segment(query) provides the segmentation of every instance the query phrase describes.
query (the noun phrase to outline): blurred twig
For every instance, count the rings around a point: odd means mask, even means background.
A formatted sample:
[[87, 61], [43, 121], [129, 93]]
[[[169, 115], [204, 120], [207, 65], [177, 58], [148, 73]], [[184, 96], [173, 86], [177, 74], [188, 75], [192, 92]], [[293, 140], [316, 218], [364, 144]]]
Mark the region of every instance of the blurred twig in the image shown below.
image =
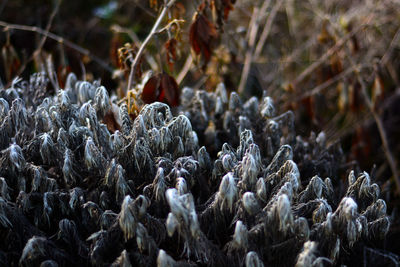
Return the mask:
[[[253, 58], [259, 58], [260, 55], [267, 39], [271, 30], [272, 26], [272, 24], [281, 5], [283, 1], [278, 0], [273, 7], [262, 32], [256, 47]], [[261, 8], [261, 15], [263, 14], [263, 10]], [[265, 3], [269, 3], [269, 1], [265, 1]]]
[[[16, 76], [20, 76], [22, 74], [26, 67], [28, 63], [29, 63], [40, 54], [48, 36], [49, 35], [44, 34], [43, 35], [38, 46], [28, 59], [24, 61], [21, 67], [20, 67]], [[52, 25], [54, 18], [58, 11], [62, 0], [58, 0], [55, 5], [50, 15], [49, 20], [46, 26], [45, 31], [47, 33], [48, 33]], [[11, 83], [11, 81], [8, 82]]]
[[293, 82], [293, 86], [296, 88], [299, 84], [301, 82], [317, 68], [327, 60], [331, 56], [341, 48], [347, 41], [351, 39], [354, 35], [365, 27], [369, 25], [369, 24], [373, 18], [372, 14], [367, 18], [365, 23], [361, 24], [355, 28], [350, 32], [344, 36], [344, 37], [337, 41], [335, 45], [326, 51], [326, 53], [321, 56], [319, 60], [315, 62], [305, 69]]
[[318, 93], [327, 88], [333, 84], [341, 80], [350, 74], [355, 72], [356, 71], [368, 66], [368, 64], [364, 64], [360, 65], [352, 66], [333, 77], [320, 84], [312, 89], [305, 92], [302, 95], [298, 96], [294, 96], [290, 99], [287, 101], [294, 101], [294, 100], [298, 101], [310, 96], [312, 96]]
[[193, 59], [191, 55], [189, 55], [185, 62], [185, 63], [182, 69], [178, 75], [176, 79], [177, 84], [179, 85], [183, 80], [186, 75], [190, 69], [192, 65]]
[[77, 45], [71, 41], [67, 40], [62, 37], [48, 31], [46, 31], [41, 28], [34, 26], [21, 25], [17, 24], [12, 24], [2, 21], [0, 21], [0, 27], [2, 27], [6, 29], [11, 29], [25, 31], [33, 32], [37, 33], [41, 35], [45, 35], [46, 37], [51, 39], [64, 45], [82, 54], [83, 55], [90, 57], [91, 59], [102, 67], [109, 72], [112, 73], [113, 69], [105, 62], [96, 56], [90, 53], [90, 51], [82, 47]]
[[253, 14], [250, 21], [249, 26], [248, 45], [245, 56], [245, 58], [243, 70], [241, 76], [240, 83], [238, 89], [238, 93], [241, 94], [243, 93], [246, 87], [247, 80], [250, 70], [251, 64], [253, 57], [253, 52], [257, 34], [259, 25], [258, 14], [259, 14], [259, 10], [256, 6], [253, 11]]

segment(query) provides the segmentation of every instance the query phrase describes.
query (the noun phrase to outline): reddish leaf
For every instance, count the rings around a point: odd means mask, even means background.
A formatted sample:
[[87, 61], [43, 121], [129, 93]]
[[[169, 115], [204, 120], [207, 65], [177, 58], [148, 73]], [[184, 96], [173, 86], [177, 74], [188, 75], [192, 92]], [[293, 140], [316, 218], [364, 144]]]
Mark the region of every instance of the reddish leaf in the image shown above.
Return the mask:
[[179, 89], [175, 79], [167, 74], [162, 74], [161, 83], [161, 93], [165, 95], [165, 99], [160, 96], [159, 100], [163, 102], [165, 102], [171, 105], [172, 106], [177, 106], [179, 103]]
[[352, 138], [351, 153], [353, 157], [357, 160], [365, 159], [370, 157], [371, 149], [371, 140], [370, 135], [367, 130], [363, 127], [358, 127], [355, 133]]
[[10, 81], [18, 71], [21, 65], [21, 61], [20, 61], [17, 53], [12, 45], [8, 42], [3, 46], [2, 51], [2, 55], [4, 64], [4, 68], [6, 73], [6, 77], [8, 81]]
[[141, 99], [146, 103], [151, 103], [157, 100], [160, 94], [160, 79], [159, 75], [154, 75], [156, 76], [152, 76], [147, 82], [144, 87], [141, 95]]
[[151, 103], [157, 101], [163, 102], [167, 103], [172, 106], [177, 106], [179, 103], [179, 89], [177, 84], [174, 78], [165, 73], [159, 73], [150, 78], [145, 85], [142, 92], [141, 99], [146, 103]]
[[57, 77], [60, 88], [64, 88], [67, 76], [71, 71], [71, 67], [69, 66], [65, 66], [59, 65], [57, 71]]
[[117, 130], [120, 130], [120, 126], [115, 118], [113, 113], [111, 112], [109, 112], [104, 116], [103, 121], [106, 125], [108, 130], [112, 133], [113, 133]]
[[213, 42], [217, 39], [218, 35], [215, 25], [208, 20], [207, 17], [202, 14], [197, 14], [195, 20], [192, 24], [190, 28], [190, 41], [192, 48], [197, 55], [201, 53], [205, 60], [207, 64], [210, 59], [212, 51]]
[[354, 82], [356, 83], [350, 85], [349, 88], [349, 102], [350, 108], [352, 112], [356, 113], [363, 109], [363, 101], [361, 93], [361, 86], [358, 82]]
[[313, 96], [310, 96], [303, 99], [302, 100], [302, 104], [304, 105], [306, 113], [307, 113], [308, 118], [312, 120], [312, 121], [316, 121], [315, 106], [315, 101]]
[[156, 0], [149, 0], [150, 9], [151, 8], [152, 8], [156, 10], [158, 9], [158, 1]]
[[230, 0], [222, 0], [223, 8], [224, 18], [225, 22], [228, 18], [230, 10], [231, 12], [234, 8], [233, 7], [233, 2]]
[[169, 67], [170, 71], [173, 71], [174, 64], [176, 60], [176, 52], [177, 40], [174, 38], [170, 39], [164, 44], [164, 46], [166, 50], [166, 57], [167, 63]]
[[123, 67], [121, 64], [121, 63], [118, 50], [123, 45], [121, 36], [118, 34], [114, 34], [110, 42], [110, 49], [109, 53], [112, 65], [121, 69]]

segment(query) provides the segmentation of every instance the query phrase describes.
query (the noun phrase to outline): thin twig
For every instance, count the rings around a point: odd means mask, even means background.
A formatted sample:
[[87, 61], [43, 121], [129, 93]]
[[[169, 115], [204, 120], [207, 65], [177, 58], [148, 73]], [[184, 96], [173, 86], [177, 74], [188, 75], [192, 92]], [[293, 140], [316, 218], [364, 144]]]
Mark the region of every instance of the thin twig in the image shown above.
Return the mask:
[[[40, 41], [38, 46], [35, 50], [30, 56], [27, 60], [25, 60], [21, 67], [19, 69], [16, 75], [16, 76], [20, 76], [23, 72], [28, 64], [35, 58], [37, 57], [42, 50], [44, 44], [45, 44], [47, 37], [47, 35], [43, 35]], [[54, 18], [57, 13], [59, 9], [60, 3], [61, 5], [61, 0], [58, 0], [55, 5], [49, 18], [47, 25], [46, 24], [45, 32], [49, 32], [50, 29], [52, 25]], [[12, 81], [8, 82], [11, 83], [11, 82]]]
[[368, 66], [368, 64], [362, 64], [364, 65], [359, 65], [351, 67], [343, 71], [331, 78], [320, 84], [312, 89], [305, 92], [301, 95], [299, 96], [295, 96], [291, 99], [287, 100], [290, 102], [295, 100], [298, 101], [310, 96], [312, 96], [318, 93], [335, 83], [344, 78], [355, 71]]
[[398, 45], [398, 41], [400, 37], [400, 28], [399, 28], [393, 38], [390, 44], [383, 57], [381, 58], [380, 63], [380, 64], [385, 65], [388, 61], [390, 57], [395, 46]]
[[262, 32], [259, 40], [256, 46], [256, 47], [253, 58], [259, 58], [260, 55], [267, 39], [271, 30], [272, 26], [272, 24], [281, 5], [283, 1], [277, 0], [271, 11], [270, 15], [269, 15], [266, 23]]
[[186, 75], [189, 71], [192, 65], [193, 59], [190, 53], [188, 57], [186, 60], [184, 65], [182, 69], [178, 75], [176, 79], [176, 81], [178, 85], [182, 82]]
[[113, 69], [105, 62], [96, 56], [90, 53], [90, 51], [77, 45], [74, 43], [62, 37], [50, 32], [46, 31], [40, 27], [23, 25], [16, 24], [12, 24], [2, 21], [0, 21], [0, 27], [2, 27], [6, 29], [11, 29], [25, 31], [33, 32], [37, 33], [41, 35], [45, 35], [46, 37], [51, 39], [66, 46], [78, 52], [83, 55], [90, 57], [95, 62], [105, 69], [106, 70], [111, 73], [113, 72]]
[[176, 0], [170, 0], [169, 2], [165, 4], [153, 27], [148, 35], [142, 44], [131, 66], [127, 89], [126, 92], [130, 90], [132, 85], [134, 81], [135, 71], [136, 66], [146, 46], [154, 35], [157, 33], [158, 28], [161, 23], [162, 20], [166, 14], [169, 8], [174, 4]]
[[256, 6], [253, 11], [253, 14], [249, 25], [250, 33], [248, 39], [249, 39], [248, 43], [248, 47], [245, 56], [245, 60], [243, 69], [238, 89], [238, 93], [241, 94], [243, 93], [246, 87], [247, 79], [250, 71], [252, 59], [253, 59], [253, 52], [259, 25], [258, 16], [259, 10]]
[[336, 42], [336, 44], [332, 47], [326, 51], [326, 53], [321, 56], [319, 60], [315, 62], [305, 69], [293, 82], [293, 86], [296, 88], [299, 83], [301, 82], [317, 68], [322, 64], [332, 55], [340, 49], [347, 41], [351, 39], [354, 35], [365, 27], [368, 26], [370, 21], [372, 20], [373, 16], [370, 16], [367, 20], [367, 22], [360, 25], [354, 29], [345, 36]]

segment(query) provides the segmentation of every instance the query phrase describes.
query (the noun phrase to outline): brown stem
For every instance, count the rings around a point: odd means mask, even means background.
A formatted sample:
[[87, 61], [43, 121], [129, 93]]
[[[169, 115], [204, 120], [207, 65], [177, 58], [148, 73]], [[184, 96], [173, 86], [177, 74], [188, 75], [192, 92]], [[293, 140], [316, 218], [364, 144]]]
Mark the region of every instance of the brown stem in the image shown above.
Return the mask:
[[90, 57], [95, 62], [105, 69], [106, 70], [111, 73], [113, 72], [113, 69], [105, 62], [99, 58], [91, 54], [90, 51], [77, 45], [70, 41], [62, 37], [50, 32], [38, 27], [34, 26], [21, 25], [17, 24], [12, 24], [2, 21], [0, 21], [0, 27], [2, 27], [6, 29], [11, 29], [25, 31], [33, 32], [46, 36], [46, 37], [64, 45], [82, 54], [83, 55]]
[[134, 76], [136, 66], [146, 46], [154, 35], [157, 33], [159, 25], [160, 25], [162, 20], [166, 14], [169, 8], [174, 4], [176, 0], [172, 0], [167, 3], [164, 6], [154, 25], [149, 34], [144, 41], [140, 47], [138, 52], [135, 57], [131, 66], [128, 83], [127, 89], [125, 93], [130, 90], [134, 81]]

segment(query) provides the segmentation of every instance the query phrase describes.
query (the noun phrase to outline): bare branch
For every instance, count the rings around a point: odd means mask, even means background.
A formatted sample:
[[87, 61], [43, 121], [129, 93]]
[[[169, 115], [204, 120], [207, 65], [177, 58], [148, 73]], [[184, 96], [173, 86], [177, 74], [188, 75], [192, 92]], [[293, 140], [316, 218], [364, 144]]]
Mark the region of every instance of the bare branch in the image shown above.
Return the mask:
[[160, 25], [162, 20], [166, 14], [169, 8], [174, 4], [176, 0], [172, 0], [165, 4], [152, 29], [149, 34], [144, 41], [139, 49], [139, 50], [131, 66], [127, 89], [126, 92], [130, 90], [134, 81], [134, 74], [136, 66], [145, 48], [153, 36], [157, 33], [159, 25]]
[[182, 69], [178, 75], [176, 79], [177, 84], [179, 85], [183, 80], [186, 75], [189, 71], [192, 65], [193, 59], [190, 53], [188, 57], [186, 60], [184, 65]]
[[368, 26], [371, 21], [373, 17], [374, 16], [369, 16], [366, 21], [366, 22], [360, 25], [354, 29], [345, 36], [336, 42], [336, 44], [328, 50], [327, 50], [325, 54], [321, 56], [319, 60], [315, 62], [308, 67], [294, 80], [293, 84], [295, 88], [301, 82], [317, 68], [322, 64], [332, 55], [336, 52], [349, 40], [358, 32]]
[[238, 93], [241, 94], [244, 92], [246, 85], [248, 76], [250, 71], [252, 59], [253, 59], [253, 52], [259, 25], [258, 16], [259, 10], [256, 6], [253, 11], [253, 14], [249, 25], [250, 33], [248, 39], [249, 39], [248, 43], [248, 47], [245, 56], [245, 60], [243, 70], [241, 76], [240, 83], [238, 89]]
[[65, 39], [62, 37], [50, 32], [38, 27], [34, 26], [21, 25], [17, 24], [12, 24], [2, 21], [0, 21], [0, 27], [2, 27], [6, 29], [11, 29], [25, 31], [33, 32], [46, 36], [46, 37], [64, 45], [80, 53], [81, 54], [89, 57], [103, 68], [109, 72], [112, 73], [113, 69], [105, 62], [96, 56], [91, 53], [90, 52], [90, 51], [86, 49], [81, 47], [70, 41]]
[[254, 54], [254, 58], [259, 58], [265, 43], [268, 37], [272, 27], [272, 24], [279, 9], [283, 1], [280, 1], [278, 0], [273, 7], [262, 32], [259, 40], [256, 46], [256, 48]]

